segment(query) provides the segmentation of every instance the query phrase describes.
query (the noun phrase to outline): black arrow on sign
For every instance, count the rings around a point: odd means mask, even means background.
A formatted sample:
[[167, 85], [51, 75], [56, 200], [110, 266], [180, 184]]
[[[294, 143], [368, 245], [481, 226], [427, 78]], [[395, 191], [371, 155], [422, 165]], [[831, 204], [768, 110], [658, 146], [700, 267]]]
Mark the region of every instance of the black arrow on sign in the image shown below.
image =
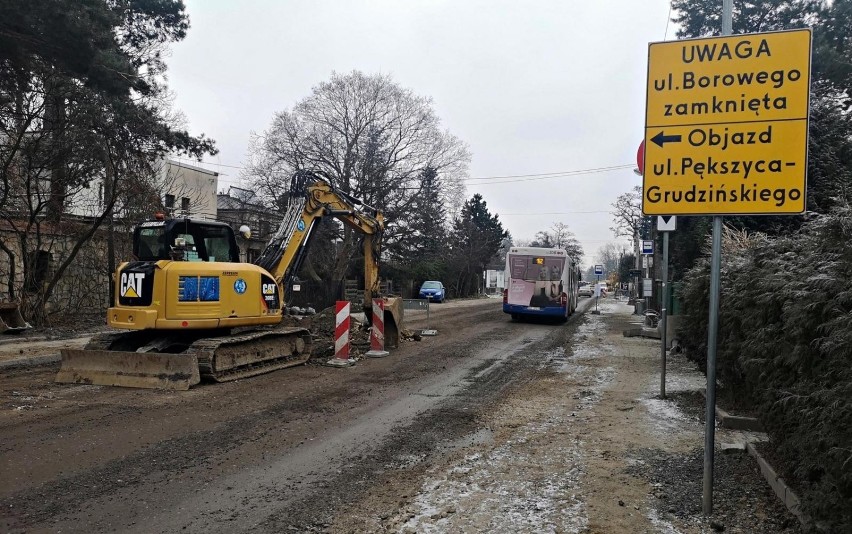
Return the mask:
[[671, 142], [681, 142], [683, 136], [679, 135], [670, 135], [666, 136], [662, 131], [650, 139], [654, 142], [654, 143], [663, 148], [664, 143]]
[[672, 216], [660, 216], [662, 219], [664, 223], [664, 224], [668, 224], [671, 219]]

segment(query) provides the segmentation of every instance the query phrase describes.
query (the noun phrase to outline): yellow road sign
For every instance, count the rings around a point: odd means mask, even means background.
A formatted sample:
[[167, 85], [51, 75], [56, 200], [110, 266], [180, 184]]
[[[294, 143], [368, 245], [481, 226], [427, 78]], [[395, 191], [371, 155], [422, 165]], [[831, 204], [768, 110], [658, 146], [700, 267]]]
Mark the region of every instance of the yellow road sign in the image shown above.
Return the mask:
[[805, 211], [811, 43], [811, 31], [804, 30], [675, 41], [649, 44], [643, 192], [643, 212], [648, 215], [796, 214]]

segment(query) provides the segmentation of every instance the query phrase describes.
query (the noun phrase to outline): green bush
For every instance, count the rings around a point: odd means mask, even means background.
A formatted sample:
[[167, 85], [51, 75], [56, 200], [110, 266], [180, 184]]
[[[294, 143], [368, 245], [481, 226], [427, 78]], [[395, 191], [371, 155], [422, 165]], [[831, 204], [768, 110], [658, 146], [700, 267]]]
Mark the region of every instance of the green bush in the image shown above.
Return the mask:
[[[762, 235], [745, 236], [727, 228], [723, 246], [717, 365], [717, 377], [725, 391], [737, 393], [738, 401], [748, 403], [765, 426], [800, 494], [806, 513], [827, 525], [831, 531], [852, 531], [852, 208], [843, 207], [808, 223], [795, 235], [769, 239]], [[687, 354], [706, 366], [706, 357], [709, 280], [709, 259], [704, 258], [685, 275], [681, 295], [685, 310], [679, 331]]]

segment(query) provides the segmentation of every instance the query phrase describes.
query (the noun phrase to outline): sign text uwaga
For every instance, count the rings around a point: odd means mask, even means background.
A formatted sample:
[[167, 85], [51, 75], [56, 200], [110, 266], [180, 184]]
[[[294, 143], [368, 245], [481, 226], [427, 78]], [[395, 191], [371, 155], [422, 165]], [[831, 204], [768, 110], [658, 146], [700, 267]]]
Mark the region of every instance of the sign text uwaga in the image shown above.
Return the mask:
[[643, 210], [646, 215], [702, 214], [706, 215], [802, 213], [805, 207], [808, 110], [811, 36], [810, 29], [781, 32], [656, 43], [649, 44], [649, 57], [645, 141], [645, 168], [643, 190]]

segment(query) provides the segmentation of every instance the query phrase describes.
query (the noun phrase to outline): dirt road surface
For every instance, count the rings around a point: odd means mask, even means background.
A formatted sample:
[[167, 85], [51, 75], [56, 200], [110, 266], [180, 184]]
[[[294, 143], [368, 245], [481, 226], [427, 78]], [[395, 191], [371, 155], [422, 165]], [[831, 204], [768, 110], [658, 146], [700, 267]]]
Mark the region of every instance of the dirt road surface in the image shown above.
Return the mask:
[[[57, 363], [0, 369], [0, 532], [517, 532], [711, 532], [721, 526], [729, 532], [797, 532], [795, 521], [768, 491], [749, 458], [719, 458], [718, 509], [714, 525], [700, 515], [702, 425], [693, 401], [704, 378], [682, 360], [673, 359], [669, 372], [669, 400], [658, 399], [659, 341], [621, 336], [636, 321], [625, 302], [602, 300], [601, 315], [578, 313], [565, 325], [509, 321], [496, 298], [432, 304], [429, 324], [439, 335], [405, 343], [387, 358], [362, 360], [354, 367], [339, 369], [310, 364], [226, 384], [204, 384], [185, 393], [52, 383]], [[422, 311], [406, 316], [410, 329], [427, 326]], [[32, 346], [33, 353], [42, 356], [57, 348]], [[720, 434], [720, 440], [745, 438]], [[581, 313], [593, 302], [584, 298]]]

